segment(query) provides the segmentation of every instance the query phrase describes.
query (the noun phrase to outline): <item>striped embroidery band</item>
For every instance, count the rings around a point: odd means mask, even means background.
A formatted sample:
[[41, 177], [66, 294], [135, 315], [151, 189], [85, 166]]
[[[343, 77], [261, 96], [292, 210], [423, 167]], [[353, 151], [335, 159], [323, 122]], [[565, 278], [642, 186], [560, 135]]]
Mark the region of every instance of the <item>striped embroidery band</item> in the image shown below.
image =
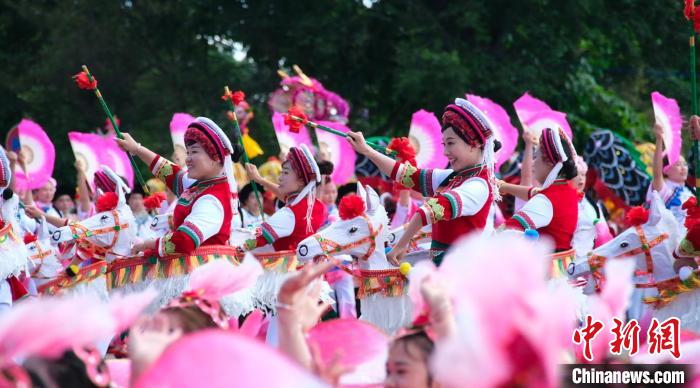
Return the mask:
[[182, 232], [189, 236], [193, 240], [195, 247], [199, 247], [204, 240], [203, 235], [199, 228], [194, 224], [190, 222], [184, 222], [177, 230]]
[[263, 223], [261, 226], [262, 235], [269, 244], [273, 244], [275, 240], [279, 239], [279, 237], [272, 227], [267, 223]]
[[425, 196], [433, 197], [434, 193], [432, 181], [433, 169], [420, 169], [420, 185], [421, 193]]
[[443, 196], [449, 201], [452, 209], [451, 217], [449, 219], [453, 220], [461, 216], [462, 210], [462, 203], [461, 198], [457, 192], [451, 190], [440, 194]]
[[517, 212], [517, 213], [513, 215], [513, 218], [520, 223], [524, 230], [525, 229], [536, 229], [536, 226], [530, 217], [525, 213], [521, 212]]

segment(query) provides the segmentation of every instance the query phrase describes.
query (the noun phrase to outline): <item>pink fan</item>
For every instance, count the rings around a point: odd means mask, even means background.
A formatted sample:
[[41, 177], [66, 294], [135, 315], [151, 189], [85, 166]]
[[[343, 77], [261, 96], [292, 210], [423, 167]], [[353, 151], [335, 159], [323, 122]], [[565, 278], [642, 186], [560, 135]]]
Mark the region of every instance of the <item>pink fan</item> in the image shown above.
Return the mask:
[[78, 132], [69, 132], [68, 135], [71, 146], [76, 160], [82, 163], [84, 167], [86, 175], [92, 185], [92, 180], [95, 172], [100, 170], [100, 166], [102, 161], [100, 155], [104, 142], [102, 137], [98, 135]]
[[441, 126], [439, 121], [433, 113], [423, 110], [419, 110], [412, 115], [411, 123], [409, 131], [409, 138], [417, 153], [416, 158], [418, 168], [445, 168], [449, 162], [443, 153]]
[[181, 151], [185, 151], [184, 134], [189, 124], [193, 122], [196, 119], [188, 113], [174, 113], [172, 118], [170, 122], [170, 131], [174, 149], [181, 148]]
[[682, 142], [681, 134], [682, 120], [679, 106], [676, 100], [664, 96], [660, 93], [656, 91], [651, 94], [652, 103], [656, 121], [663, 127], [663, 139], [666, 151], [666, 155], [668, 159], [668, 165], [674, 164], [680, 157]]
[[284, 122], [284, 118], [282, 114], [275, 112], [272, 117], [273, 125], [275, 132], [281, 150], [284, 154], [292, 147], [297, 147], [303, 144], [307, 145], [309, 147], [313, 147], [312, 141], [308, 129], [304, 126], [300, 129], [299, 133], [294, 133], [290, 132], [288, 127]]
[[112, 385], [118, 388], [125, 388], [130, 386], [129, 382], [131, 374], [131, 361], [128, 359], [109, 359], [105, 361], [111, 380]]
[[389, 342], [387, 335], [380, 329], [369, 323], [355, 319], [335, 319], [319, 323], [310, 330], [307, 336], [307, 341], [310, 346], [316, 346], [320, 352], [321, 361], [328, 363], [339, 353], [340, 361], [342, 365], [356, 367], [375, 358], [377, 354], [386, 352]]
[[22, 154], [24, 159], [24, 165], [15, 172], [15, 177], [17, 188], [23, 190], [32, 189], [36, 189], [44, 185], [51, 177], [53, 173], [55, 158], [55, 151], [54, 146], [45, 132], [36, 122], [28, 119], [22, 119], [20, 123], [15, 127], [11, 129], [6, 138], [6, 145], [8, 149]]
[[552, 109], [544, 102], [531, 96], [526, 92], [519, 99], [514, 102], [516, 113], [523, 128], [532, 132], [539, 136], [542, 129], [547, 127], [554, 128], [562, 128], [569, 138], [572, 139], [572, 130], [566, 119], [566, 114]]
[[[333, 163], [334, 167], [331, 177], [334, 183], [340, 185], [348, 182], [354, 174], [355, 163], [357, 155], [347, 141], [342, 137], [320, 130], [315, 130], [316, 136], [319, 146], [319, 153], [327, 153], [329, 156], [329, 160]], [[350, 129], [341, 123], [322, 121], [317, 123], [343, 132], [348, 132]]]
[[324, 383], [270, 347], [253, 339], [234, 333], [218, 330], [206, 330], [184, 336], [169, 346], [153, 365], [139, 378], [133, 387], [195, 387], [205, 385], [212, 388], [261, 387], [277, 387], [304, 388], [325, 387]]
[[499, 105], [488, 99], [474, 95], [466, 94], [467, 99], [484, 113], [489, 123], [491, 128], [493, 128], [496, 139], [500, 141], [502, 146], [500, 150], [496, 153], [496, 170], [506, 161], [510, 158], [516, 147], [518, 142], [518, 130], [512, 124], [507, 112]]
[[101, 155], [101, 163], [110, 167], [117, 175], [124, 177], [127, 181], [130, 188], [133, 188], [134, 180], [133, 169], [126, 153], [119, 148], [115, 140], [111, 137], [103, 137], [102, 140], [104, 145], [101, 150], [100, 157]]

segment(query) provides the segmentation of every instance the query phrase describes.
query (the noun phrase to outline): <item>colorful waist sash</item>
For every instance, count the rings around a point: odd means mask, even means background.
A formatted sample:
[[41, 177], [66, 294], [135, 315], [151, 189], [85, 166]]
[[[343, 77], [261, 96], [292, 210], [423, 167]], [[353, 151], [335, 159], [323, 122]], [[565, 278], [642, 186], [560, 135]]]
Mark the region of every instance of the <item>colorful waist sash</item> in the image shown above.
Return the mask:
[[225, 259], [236, 265], [239, 263], [239, 254], [235, 247], [223, 245], [209, 245], [200, 247], [187, 256], [173, 256], [159, 259], [140, 257], [117, 260], [111, 263], [107, 276], [107, 283], [109, 288], [117, 288], [125, 285], [138, 283], [146, 280], [161, 279], [189, 274], [196, 268], [213, 260]]
[[106, 274], [108, 270], [108, 263], [104, 261], [98, 261], [79, 270], [78, 274], [73, 277], [63, 274], [55, 279], [48, 282], [38, 287], [38, 293], [46, 295], [55, 295], [59, 293], [63, 290], [68, 289], [83, 283], [91, 281]]
[[644, 303], [652, 305], [654, 308], [658, 309], [664, 307], [673, 301], [678, 296], [684, 293], [698, 290], [700, 287], [700, 270], [696, 270], [691, 274], [689, 278], [684, 281], [677, 276], [673, 278], [649, 284], [637, 284], [636, 288], [645, 288], [656, 287], [658, 290], [658, 296], [644, 298]]
[[285, 273], [295, 271], [298, 266], [298, 261], [294, 250], [286, 250], [284, 251], [280, 251], [264, 253], [252, 253], [260, 262], [264, 270], [269, 271], [275, 271], [281, 273]]
[[554, 279], [562, 277], [567, 277], [568, 275], [567, 271], [569, 264], [575, 262], [576, 257], [576, 253], [574, 249], [564, 251], [555, 253], [550, 255], [551, 261], [551, 266], [549, 275], [551, 279]]
[[405, 290], [409, 280], [397, 269], [377, 270], [358, 270], [354, 275], [358, 277], [359, 289], [357, 298], [362, 299], [370, 295], [379, 294], [390, 297], [396, 297], [404, 295]]

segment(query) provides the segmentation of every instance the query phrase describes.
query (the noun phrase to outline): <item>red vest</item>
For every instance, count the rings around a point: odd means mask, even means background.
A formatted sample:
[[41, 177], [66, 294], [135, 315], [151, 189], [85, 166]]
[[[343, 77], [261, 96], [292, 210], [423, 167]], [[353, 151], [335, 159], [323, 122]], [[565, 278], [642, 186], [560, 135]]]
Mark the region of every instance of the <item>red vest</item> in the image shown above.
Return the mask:
[[459, 238], [474, 231], [479, 231], [483, 230], [486, 224], [493, 200], [493, 195], [491, 187], [489, 183], [488, 170], [483, 167], [476, 175], [457, 175], [446, 180], [446, 182], [442, 182], [436, 193], [438, 193], [454, 189], [462, 184], [467, 180], [473, 177], [478, 177], [484, 179], [487, 183], [489, 193], [486, 201], [483, 207], [475, 214], [471, 216], [463, 216], [450, 220], [442, 220], [433, 224], [432, 229], [432, 250], [445, 250], [454, 242]]
[[219, 232], [206, 240], [202, 241], [201, 246], [208, 245], [227, 245], [230, 237], [231, 229], [231, 221], [233, 216], [231, 204], [231, 193], [226, 176], [198, 182], [183, 192], [177, 200], [177, 204], [173, 212], [173, 230], [175, 230], [184, 223], [185, 218], [189, 215], [196, 200], [205, 195], [211, 195], [217, 198], [221, 202], [224, 211], [223, 222]]
[[311, 220], [311, 232], [307, 231], [307, 209], [308, 197], [303, 199], [294, 205], [288, 207], [294, 213], [295, 223], [292, 233], [288, 236], [277, 239], [273, 244], [275, 251], [290, 250], [296, 250], [298, 244], [303, 240], [317, 231], [325, 222], [327, 218], [327, 210], [324, 204], [318, 200], [315, 201], [312, 211]]
[[573, 236], [577, 227], [578, 213], [578, 204], [579, 198], [576, 189], [570, 185], [568, 181], [557, 180], [550, 186], [539, 193], [545, 195], [549, 200], [553, 207], [553, 216], [551, 222], [546, 226], [538, 230], [539, 234], [548, 236], [554, 240], [556, 250], [559, 251], [571, 249]]

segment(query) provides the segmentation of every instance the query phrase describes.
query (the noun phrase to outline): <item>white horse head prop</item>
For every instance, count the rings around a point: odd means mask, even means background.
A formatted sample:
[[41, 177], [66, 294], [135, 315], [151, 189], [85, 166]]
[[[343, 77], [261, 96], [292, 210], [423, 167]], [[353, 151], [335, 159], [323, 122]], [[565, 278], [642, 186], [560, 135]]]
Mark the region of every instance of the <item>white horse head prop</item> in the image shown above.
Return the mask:
[[[82, 259], [88, 259], [87, 255], [110, 262], [117, 258], [128, 257], [131, 253], [132, 244], [136, 237], [136, 230], [134, 218], [131, 209], [126, 203], [124, 194], [126, 190], [121, 187], [123, 183], [120, 178], [104, 165], [105, 173], [114, 175], [117, 186], [116, 194], [117, 198], [117, 204], [115, 208], [99, 212], [93, 216], [79, 222], [74, 222], [53, 232], [51, 239], [54, 244], [75, 240], [78, 245], [78, 253]], [[107, 193], [103, 195], [112, 195], [112, 193]]]
[[588, 258], [578, 260], [570, 265], [568, 272], [570, 276], [575, 277], [589, 274], [598, 270], [606, 259], [612, 259], [622, 257], [633, 257], [638, 275], [637, 281], [646, 282], [650, 274], [657, 280], [667, 279], [676, 275], [673, 266], [673, 252], [676, 247], [680, 233], [676, 222], [667, 221], [669, 216], [664, 204], [658, 193], [654, 192], [650, 207], [648, 221], [643, 224], [630, 227], [605, 244], [592, 251]]
[[361, 269], [379, 269], [392, 268], [386, 259], [385, 248], [388, 232], [388, 219], [385, 209], [380, 203], [379, 197], [375, 191], [369, 186], [365, 189], [362, 185], [358, 185], [358, 195], [364, 204], [364, 211], [357, 211], [358, 215], [349, 219], [342, 219], [333, 223], [326, 228], [300, 242], [297, 248], [297, 256], [300, 261], [306, 262], [320, 256], [326, 256], [344, 254], [358, 257]]
[[51, 233], [49, 233], [46, 221], [43, 217], [39, 222], [39, 230], [35, 239], [28, 241], [25, 235], [25, 245], [28, 251], [29, 256], [31, 277], [35, 278], [39, 285], [60, 275], [64, 269], [59, 259], [59, 253], [56, 247], [51, 244]]

